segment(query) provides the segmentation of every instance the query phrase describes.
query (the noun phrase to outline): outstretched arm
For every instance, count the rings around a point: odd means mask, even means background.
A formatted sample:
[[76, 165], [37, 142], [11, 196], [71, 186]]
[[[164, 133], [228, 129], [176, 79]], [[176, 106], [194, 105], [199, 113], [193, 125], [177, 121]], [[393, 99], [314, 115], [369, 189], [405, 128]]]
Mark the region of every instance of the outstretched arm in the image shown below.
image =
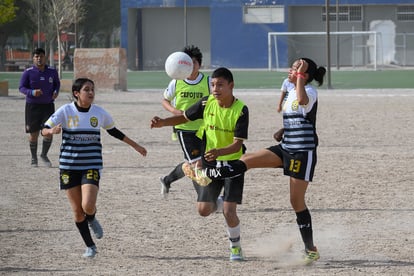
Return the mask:
[[41, 135], [43, 136], [47, 136], [55, 134], [57, 134], [61, 133], [62, 128], [61, 124], [59, 124], [51, 128], [46, 127], [41, 130]]
[[166, 126], [173, 126], [187, 122], [189, 120], [183, 115], [177, 115], [175, 116], [174, 116], [166, 118], [163, 119], [157, 116], [153, 117], [151, 120], [150, 127], [153, 128], [160, 128]]
[[112, 128], [107, 130], [108, 133], [112, 136], [124, 142], [132, 147], [143, 156], [146, 156], [147, 152], [145, 148], [141, 146], [133, 140], [128, 137], [122, 132], [115, 127]]
[[141, 146], [133, 140], [126, 136], [123, 136], [125, 137], [121, 140], [132, 147], [138, 152], [142, 155], [145, 156], [147, 155], [147, 150], [143, 147]]

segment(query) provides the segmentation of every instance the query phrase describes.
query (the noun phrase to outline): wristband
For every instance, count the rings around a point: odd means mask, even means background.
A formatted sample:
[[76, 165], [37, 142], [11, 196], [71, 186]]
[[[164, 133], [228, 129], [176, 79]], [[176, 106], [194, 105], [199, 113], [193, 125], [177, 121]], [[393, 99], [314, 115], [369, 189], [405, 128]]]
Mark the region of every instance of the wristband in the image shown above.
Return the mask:
[[296, 73], [297, 77], [298, 78], [305, 79], [305, 77], [304, 73], [298, 72]]
[[32, 96], [35, 96], [36, 92], [37, 91], [33, 89], [31, 92]]

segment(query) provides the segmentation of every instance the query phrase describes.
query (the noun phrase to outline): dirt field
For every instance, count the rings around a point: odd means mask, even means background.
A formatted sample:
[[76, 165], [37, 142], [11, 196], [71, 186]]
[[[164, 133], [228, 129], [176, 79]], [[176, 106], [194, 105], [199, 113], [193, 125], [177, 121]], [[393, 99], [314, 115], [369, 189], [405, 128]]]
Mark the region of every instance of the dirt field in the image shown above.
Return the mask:
[[[258, 169], [247, 172], [243, 205], [238, 208], [241, 221], [242, 241], [246, 261], [241, 263], [229, 263], [228, 243], [222, 215], [216, 214], [206, 218], [199, 217], [195, 208], [196, 195], [190, 180], [184, 179], [174, 183], [168, 200], [161, 199], [158, 178], [167, 173], [183, 158], [178, 143], [170, 140], [171, 128], [150, 130], [149, 125], [150, 118], [155, 115], [169, 115], [160, 107], [161, 91], [97, 92], [96, 103], [110, 111], [120, 129], [146, 147], [149, 153], [144, 159], [128, 146], [104, 133], [103, 137], [105, 166], [102, 177], [97, 216], [104, 228], [104, 239], [96, 241], [99, 253], [94, 260], [82, 259], [84, 245], [72, 219], [70, 207], [64, 193], [58, 189], [58, 160], [60, 137], [56, 136], [50, 152], [53, 168], [31, 168], [27, 136], [24, 132], [24, 98], [14, 90], [9, 97], [0, 97], [1, 130], [0, 163], [2, 173], [0, 200], [0, 274], [5, 275], [374, 275], [412, 275], [414, 270], [414, 168], [414, 90], [320, 90], [317, 126], [320, 140], [315, 178], [307, 193], [307, 202], [312, 214], [315, 240], [321, 255], [321, 260], [309, 267], [298, 265], [302, 243], [289, 202], [288, 181], [280, 169]], [[250, 152], [274, 144], [272, 134], [281, 124], [281, 115], [275, 111], [279, 94], [276, 90], [244, 91], [236, 90], [235, 94], [250, 107], [249, 139], [246, 144]], [[56, 104], [57, 108], [67, 102], [69, 94], [62, 93]]]

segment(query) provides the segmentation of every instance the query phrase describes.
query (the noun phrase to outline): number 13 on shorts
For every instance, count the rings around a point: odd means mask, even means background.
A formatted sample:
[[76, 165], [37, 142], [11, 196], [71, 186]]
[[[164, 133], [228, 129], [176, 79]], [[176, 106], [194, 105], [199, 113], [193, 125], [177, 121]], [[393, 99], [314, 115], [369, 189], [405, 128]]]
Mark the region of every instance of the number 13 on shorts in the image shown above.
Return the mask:
[[301, 166], [301, 162], [300, 160], [290, 159], [289, 171], [296, 173], [299, 173], [300, 171]]

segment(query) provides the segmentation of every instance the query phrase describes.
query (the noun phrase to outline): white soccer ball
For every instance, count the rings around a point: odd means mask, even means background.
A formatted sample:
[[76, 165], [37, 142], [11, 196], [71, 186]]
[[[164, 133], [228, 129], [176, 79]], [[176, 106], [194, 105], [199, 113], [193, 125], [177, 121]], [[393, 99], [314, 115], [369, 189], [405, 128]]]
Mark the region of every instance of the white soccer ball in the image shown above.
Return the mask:
[[191, 75], [193, 68], [193, 62], [190, 56], [183, 52], [174, 52], [168, 56], [165, 62], [165, 70], [168, 76], [172, 78], [172, 79], [183, 80], [187, 78]]

